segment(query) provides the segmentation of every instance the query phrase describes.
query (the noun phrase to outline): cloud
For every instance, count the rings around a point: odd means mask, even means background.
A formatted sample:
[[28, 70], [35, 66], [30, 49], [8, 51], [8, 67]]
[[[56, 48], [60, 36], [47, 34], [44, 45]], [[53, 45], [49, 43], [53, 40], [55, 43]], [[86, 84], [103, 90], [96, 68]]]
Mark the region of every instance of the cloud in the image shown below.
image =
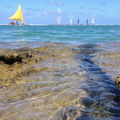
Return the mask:
[[73, 16], [77, 16], [75, 17], [83, 15], [83, 13], [77, 11], [73, 13], [68, 13], [68, 15]]
[[23, 18], [28, 19], [32, 19], [32, 16], [26, 16]]
[[8, 7], [14, 7], [10, 5], [7, 5], [9, 6], [5, 6]]
[[63, 5], [65, 4], [61, 2], [49, 1], [48, 0], [48, 4], [59, 5]]
[[78, 12], [74, 12], [76, 13], [73, 13], [73, 15], [80, 15], [82, 13]]
[[62, 13], [62, 11], [59, 7], [57, 10], [58, 13]]
[[104, 6], [108, 4], [104, 3], [99, 3], [99, 5], [100, 5]]
[[95, 8], [90, 8], [88, 9], [93, 10]]
[[9, 20], [9, 16], [10, 16], [8, 13], [4, 12], [0, 12], [0, 24], [7, 24]]
[[63, 16], [67, 15], [67, 11], [65, 9], [64, 11], [59, 8], [55, 10], [46, 11], [42, 11], [42, 13], [40, 13], [38, 17], [46, 18], [51, 17], [51, 18], [55, 18], [59, 16]]
[[45, 10], [43, 9], [38, 9], [40, 8], [35, 9], [31, 8], [25, 8], [28, 10], [32, 11], [36, 11]]
[[26, 16], [30, 16], [34, 15], [34, 14], [28, 11], [23, 11], [23, 14]]
[[99, 8], [87, 8], [90, 10], [97, 10]]
[[48, 13], [44, 11], [41, 13], [46, 16], [47, 14], [48, 16]]
[[34, 14], [29, 11], [23, 11], [24, 21], [28, 21], [32, 20], [35, 16]]
[[86, 9], [84, 7], [80, 7], [80, 9]]
[[62, 11], [59, 7], [57, 10], [53, 10], [49, 11], [49, 14], [57, 14], [55, 15], [59, 14], [63, 14], [67, 12], [66, 10], [64, 11]]

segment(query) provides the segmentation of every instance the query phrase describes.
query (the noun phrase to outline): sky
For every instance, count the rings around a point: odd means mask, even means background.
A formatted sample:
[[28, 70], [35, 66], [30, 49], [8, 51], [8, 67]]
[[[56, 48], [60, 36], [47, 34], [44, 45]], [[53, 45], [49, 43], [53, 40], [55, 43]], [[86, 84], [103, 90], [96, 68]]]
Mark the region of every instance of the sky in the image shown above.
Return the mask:
[[0, 0], [0, 24], [8, 24], [9, 22], [9, 18], [17, 11], [19, 3], [21, 4], [24, 20], [28, 24], [57, 24], [57, 20], [60, 16], [61, 22], [61, 24], [70, 24], [70, 19], [72, 19], [72, 23], [75, 24], [77, 24], [77, 20], [79, 19], [80, 24], [86, 24], [86, 20], [88, 19], [88, 23], [91, 24], [92, 19], [94, 18], [95, 24], [120, 24], [120, 0], [11, 0]]

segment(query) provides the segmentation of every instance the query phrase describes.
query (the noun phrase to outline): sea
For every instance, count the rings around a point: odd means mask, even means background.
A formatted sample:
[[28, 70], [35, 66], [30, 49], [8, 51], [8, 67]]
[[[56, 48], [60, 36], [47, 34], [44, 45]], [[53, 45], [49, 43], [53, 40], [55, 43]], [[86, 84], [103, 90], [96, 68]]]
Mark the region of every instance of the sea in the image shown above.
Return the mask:
[[[63, 57], [56, 61], [56, 59], [50, 59], [46, 61], [42, 61], [37, 67], [44, 67], [55, 68], [51, 72], [50, 69], [46, 70], [42, 72], [30, 75], [25, 78], [27, 82], [20, 83], [25, 87], [21, 88], [23, 89], [29, 86], [33, 86], [33, 89], [28, 91], [21, 91], [16, 88], [17, 93], [12, 94], [12, 90], [8, 87], [5, 88], [6, 94], [0, 97], [1, 106], [0, 110], [2, 115], [0, 117], [6, 120], [13, 120], [11, 119], [20, 120], [24, 119], [27, 120], [78, 120], [120, 120], [120, 89], [115, 86], [115, 80], [120, 73], [120, 25], [79, 25], [81, 26], [75, 25], [72, 26], [68, 25], [63, 25], [59, 26], [53, 25], [36, 25], [16, 26], [0, 25], [0, 49], [12, 49], [27, 48], [39, 48], [45, 46], [51, 46], [51, 48], [59, 49], [63, 49]], [[22, 95], [23, 93], [25, 98], [9, 102], [4, 102], [11, 98]], [[67, 59], [66, 54], [73, 57]], [[32, 94], [28, 97], [27, 96], [28, 94]], [[19, 91], [21, 92], [18, 96]]]
[[[110, 42], [119, 42], [120, 40], [120, 25], [103, 25], [85, 26], [86, 25], [80, 26], [67, 26], [63, 25], [59, 26], [53, 25], [34, 25], [20, 26], [16, 26], [0, 25], [0, 43], [1, 47], [8, 48], [12, 48], [10, 47], [12, 44], [12, 47], [18, 45], [20, 45], [20, 42], [23, 42], [29, 44], [30, 42], [34, 43], [41, 42], [49, 42], [47, 41], [54, 42], [68, 43], [75, 44], [80, 44], [89, 43], [96, 44]], [[6, 44], [5, 46], [1, 44]], [[8, 44], [10, 45], [7, 45]]]

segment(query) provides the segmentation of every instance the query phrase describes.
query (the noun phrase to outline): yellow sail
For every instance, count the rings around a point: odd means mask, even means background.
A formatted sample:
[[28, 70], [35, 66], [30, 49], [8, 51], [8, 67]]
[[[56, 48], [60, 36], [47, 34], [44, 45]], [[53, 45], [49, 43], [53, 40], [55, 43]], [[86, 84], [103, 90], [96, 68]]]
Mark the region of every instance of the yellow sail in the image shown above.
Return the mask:
[[8, 19], [17, 20], [23, 22], [23, 15], [20, 3], [17, 11], [12, 17], [11, 17]]

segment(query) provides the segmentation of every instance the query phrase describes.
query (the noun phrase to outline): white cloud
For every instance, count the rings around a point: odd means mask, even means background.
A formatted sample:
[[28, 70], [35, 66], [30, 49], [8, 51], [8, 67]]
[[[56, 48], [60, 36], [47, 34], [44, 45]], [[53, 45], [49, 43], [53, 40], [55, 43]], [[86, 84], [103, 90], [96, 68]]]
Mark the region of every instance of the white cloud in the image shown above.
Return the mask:
[[23, 18], [28, 19], [32, 19], [32, 16], [26, 16]]
[[104, 3], [101, 3], [100, 1], [99, 5], [103, 5], [103, 6], [108, 4]]
[[26, 8], [27, 10], [36, 11], [44, 10], [45, 9], [35, 8], [37, 9], [30, 8]]
[[41, 13], [44, 15], [48, 15], [48, 13], [44, 11]]
[[58, 13], [62, 13], [62, 11], [59, 7], [57, 10]]
[[48, 4], [59, 5], [65, 5], [61, 2], [49, 1], [48, 0]]
[[28, 11], [23, 11], [23, 14], [27, 16], [31, 16], [34, 15], [34, 14]]
[[59, 8], [56, 10], [44, 11], [43, 10], [41, 14], [38, 15], [41, 16], [51, 16], [51, 17], [65, 14], [66, 12], [67, 14], [67, 11], [63, 11]]

